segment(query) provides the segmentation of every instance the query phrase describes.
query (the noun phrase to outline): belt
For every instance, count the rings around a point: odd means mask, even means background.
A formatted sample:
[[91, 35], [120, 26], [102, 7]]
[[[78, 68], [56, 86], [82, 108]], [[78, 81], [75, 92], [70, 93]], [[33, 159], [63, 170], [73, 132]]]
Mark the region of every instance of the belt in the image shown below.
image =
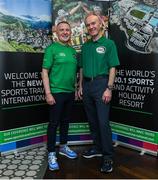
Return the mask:
[[83, 80], [89, 82], [87, 81], [92, 81], [100, 79], [103, 79], [108, 77], [108, 75], [99, 75], [95, 77], [83, 77]]

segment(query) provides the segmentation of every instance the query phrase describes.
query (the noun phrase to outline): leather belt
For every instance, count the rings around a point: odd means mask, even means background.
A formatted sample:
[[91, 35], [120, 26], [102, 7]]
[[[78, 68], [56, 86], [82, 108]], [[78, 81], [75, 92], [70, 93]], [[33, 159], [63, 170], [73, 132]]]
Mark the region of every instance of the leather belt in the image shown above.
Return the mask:
[[100, 79], [107, 78], [109, 76], [107, 75], [99, 75], [95, 77], [83, 77], [83, 80], [88, 82], [89, 81], [97, 80]]

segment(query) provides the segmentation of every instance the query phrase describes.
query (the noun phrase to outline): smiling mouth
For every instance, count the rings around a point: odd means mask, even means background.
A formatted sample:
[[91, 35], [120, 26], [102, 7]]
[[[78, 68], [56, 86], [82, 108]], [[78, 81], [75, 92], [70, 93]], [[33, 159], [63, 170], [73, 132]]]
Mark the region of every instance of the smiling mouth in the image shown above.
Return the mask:
[[62, 36], [62, 38], [66, 39], [70, 37], [68, 36]]
[[93, 33], [97, 32], [94, 30], [89, 31], [92, 33]]
[[89, 30], [91, 31], [95, 31], [97, 29], [93, 28], [91, 29]]

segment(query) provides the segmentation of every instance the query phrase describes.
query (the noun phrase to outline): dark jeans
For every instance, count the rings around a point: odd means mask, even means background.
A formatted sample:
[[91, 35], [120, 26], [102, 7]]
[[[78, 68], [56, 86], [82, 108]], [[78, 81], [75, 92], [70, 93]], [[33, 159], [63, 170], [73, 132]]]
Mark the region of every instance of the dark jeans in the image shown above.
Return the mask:
[[92, 81], [83, 81], [83, 100], [84, 106], [88, 120], [92, 137], [95, 146], [98, 151], [100, 151], [103, 155], [104, 159], [111, 160], [113, 159], [113, 154], [112, 137], [111, 128], [109, 124], [109, 110], [110, 104], [105, 104], [102, 100], [102, 96], [107, 86], [108, 80], [109, 79], [105, 77], [105, 78], [96, 79]]
[[47, 148], [48, 152], [53, 152], [55, 151], [56, 137], [57, 128], [59, 125], [60, 137], [60, 144], [66, 144], [67, 142], [69, 125], [70, 117], [71, 119], [72, 108], [74, 100], [74, 93], [54, 93], [53, 96], [55, 98], [56, 104], [50, 106], [49, 125], [48, 123], [47, 136], [48, 140], [47, 144]]

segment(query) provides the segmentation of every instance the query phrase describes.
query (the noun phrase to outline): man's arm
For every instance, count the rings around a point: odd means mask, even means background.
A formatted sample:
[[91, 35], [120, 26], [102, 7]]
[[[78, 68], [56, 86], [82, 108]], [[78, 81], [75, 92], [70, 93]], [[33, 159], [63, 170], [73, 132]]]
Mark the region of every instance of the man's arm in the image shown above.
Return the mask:
[[112, 91], [115, 79], [116, 75], [116, 68], [114, 67], [112, 67], [109, 72], [109, 75], [108, 86], [104, 92], [102, 98], [102, 99], [105, 103], [109, 103], [111, 101], [112, 95]]
[[88, 14], [92, 11], [88, 10], [88, 9], [82, 2], [82, 6], [81, 6], [84, 11]]
[[81, 1], [79, 1], [77, 6], [70, 10], [69, 14], [71, 15], [75, 13], [79, 8], [81, 5]]
[[116, 68], [114, 67], [112, 67], [109, 72], [108, 88], [110, 89], [113, 89], [113, 87], [116, 75]]
[[82, 88], [83, 74], [83, 70], [84, 69], [80, 68], [79, 77], [79, 86], [78, 95], [79, 99], [82, 99], [83, 91], [82, 93]]
[[56, 103], [54, 98], [51, 93], [50, 86], [50, 84], [48, 74], [49, 70], [48, 69], [44, 69], [43, 67], [42, 72], [42, 79], [44, 87], [45, 92], [46, 102], [50, 105], [52, 105]]

